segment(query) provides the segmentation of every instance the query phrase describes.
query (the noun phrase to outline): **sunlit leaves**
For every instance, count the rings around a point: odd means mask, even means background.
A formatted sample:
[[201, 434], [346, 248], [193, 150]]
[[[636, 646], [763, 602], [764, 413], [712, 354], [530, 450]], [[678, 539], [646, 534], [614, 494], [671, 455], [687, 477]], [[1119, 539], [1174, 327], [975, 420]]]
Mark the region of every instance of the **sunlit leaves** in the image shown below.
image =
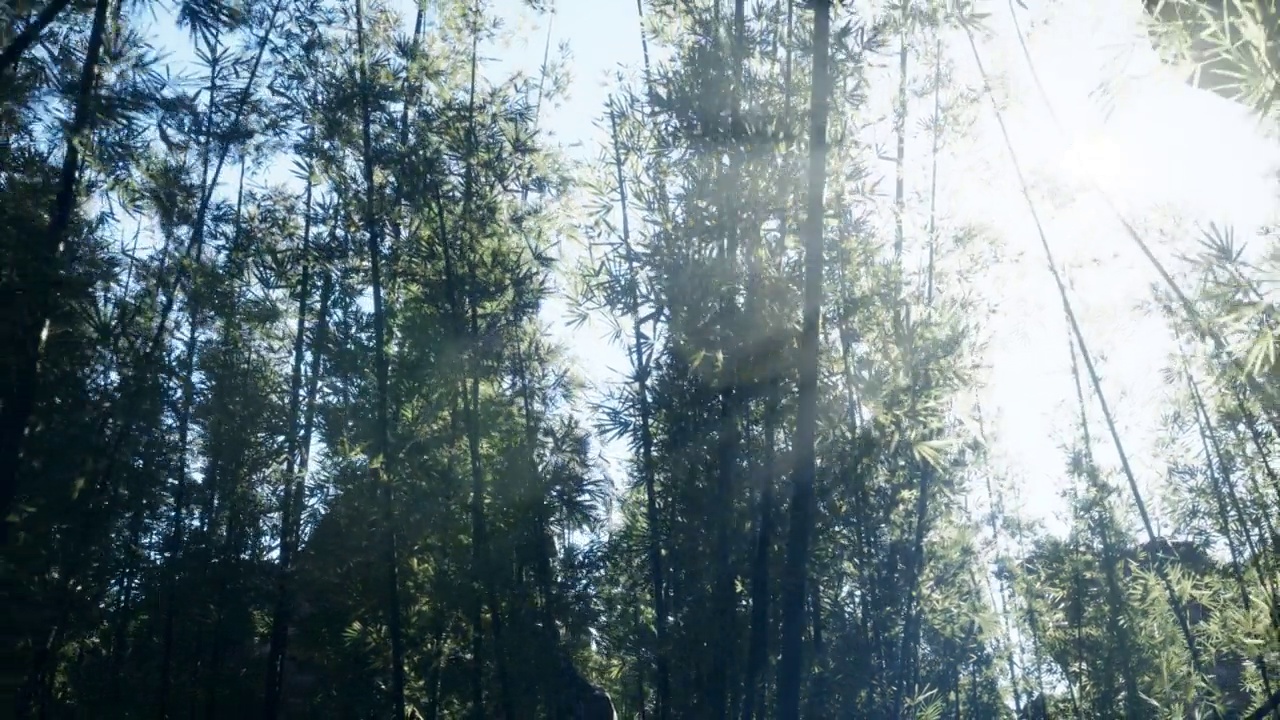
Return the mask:
[[1262, 374], [1269, 371], [1275, 362], [1276, 344], [1276, 336], [1270, 327], [1262, 329], [1249, 346], [1246, 358], [1246, 366], [1248, 371], [1254, 374]]
[[954, 448], [956, 444], [954, 440], [922, 440], [913, 444], [912, 449], [918, 459], [927, 463], [937, 470], [945, 470], [944, 453]]

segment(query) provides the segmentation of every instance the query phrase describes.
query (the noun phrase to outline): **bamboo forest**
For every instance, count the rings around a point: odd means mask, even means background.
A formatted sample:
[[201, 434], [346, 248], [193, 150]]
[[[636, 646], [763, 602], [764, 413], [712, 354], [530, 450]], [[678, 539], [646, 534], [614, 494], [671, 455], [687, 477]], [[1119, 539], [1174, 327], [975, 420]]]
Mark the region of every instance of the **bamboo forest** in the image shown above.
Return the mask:
[[0, 717], [51, 719], [622, 720], [1280, 719], [1280, 27], [1273, 0], [0, 0]]

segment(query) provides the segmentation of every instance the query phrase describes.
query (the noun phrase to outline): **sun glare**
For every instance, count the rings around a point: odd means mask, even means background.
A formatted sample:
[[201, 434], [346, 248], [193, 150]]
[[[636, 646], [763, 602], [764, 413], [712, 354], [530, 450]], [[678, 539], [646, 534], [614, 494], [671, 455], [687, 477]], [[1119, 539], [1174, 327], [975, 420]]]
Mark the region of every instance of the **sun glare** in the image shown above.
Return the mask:
[[[1114, 39], [1137, 36], [1121, 26], [1068, 37], [1068, 31], [1093, 23], [1088, 2], [1077, 8], [1066, 9], [1027, 44], [1042, 84], [1034, 84], [1013, 35], [992, 43], [1013, 43], [1002, 57], [1012, 64], [997, 70], [1023, 79], [1008, 115], [1017, 156], [1037, 185], [1031, 190], [1056, 262], [1072, 285], [1071, 295], [1089, 350], [1098, 362], [1103, 385], [1141, 485], [1150, 486], [1165, 473], [1155, 460], [1161, 402], [1167, 390], [1158, 378], [1174, 346], [1165, 322], [1139, 309], [1156, 277], [1105, 201], [1116, 204], [1129, 222], [1142, 229], [1164, 262], [1171, 262], [1209, 222], [1232, 226], [1243, 237], [1264, 222], [1273, 203], [1273, 173], [1280, 160], [1275, 144], [1262, 138], [1247, 109], [1186, 85], [1170, 70], [1151, 66], [1149, 50], [1141, 47], [1117, 53]], [[1065, 528], [1062, 448], [1075, 437], [1078, 406], [1070, 370], [1067, 324], [1024, 200], [1007, 188], [976, 206], [986, 221], [997, 215], [1003, 241], [1022, 253], [1014, 263], [1024, 281], [1001, 285], [984, 413], [994, 418], [996, 452], [1017, 485], [1023, 509], [1059, 531]], [[1094, 445], [1103, 463], [1115, 466], [1118, 459], [1090, 397]], [[1006, 156], [1003, 146], [982, 148], [983, 154]], [[1079, 42], [1084, 37], [1095, 37], [1097, 45]]]
[[[1164, 476], [1155, 451], [1163, 387], [1158, 375], [1174, 345], [1162, 320], [1138, 309], [1156, 277], [1091, 184], [1096, 183], [1135, 225], [1163, 240], [1156, 252], [1168, 260], [1197, 234], [1197, 224], [1233, 225], [1241, 238], [1266, 220], [1273, 193], [1271, 173], [1280, 157], [1274, 144], [1262, 139], [1246, 109], [1186, 85], [1175, 70], [1161, 67], [1142, 27], [1140, 6], [1121, 13], [1110, 1], [1085, 0], [1018, 8], [1018, 28], [1002, 1], [989, 7], [992, 34], [979, 45], [987, 71], [1009, 92], [1005, 117], [1055, 258], [1071, 285], [1071, 297], [1141, 484], [1147, 485]], [[985, 276], [999, 308], [991, 323], [985, 388], [978, 399], [993, 457], [1015, 483], [1023, 510], [1059, 531], [1065, 526], [1063, 447], [1075, 436], [1078, 413], [1061, 302], [1048, 272], [1034, 227], [985, 96], [974, 107], [975, 125], [941, 162], [940, 200], [952, 222], [987, 226], [1006, 247], [1008, 260]], [[556, 28], [575, 47], [574, 96], [547, 114], [547, 128], [560, 137], [600, 136], [584, 124], [604, 102], [599, 69], [639, 63], [638, 47], [601, 42], [602, 35], [567, 10]], [[590, 324], [587, 329], [561, 331], [592, 382], [617, 383], [626, 357], [602, 338], [604, 332]], [[957, 65], [957, 80], [972, 88], [983, 87], [962, 37], [945, 50]], [[1101, 462], [1114, 466], [1117, 459], [1090, 398], [1093, 439]], [[1035, 70], [1034, 77], [1017, 39], [1022, 29]], [[552, 303], [553, 325], [562, 326], [563, 303]], [[907, 152], [923, 153], [929, 141], [917, 138]], [[925, 188], [923, 177], [907, 179], [910, 187]], [[571, 0], [565, 10], [598, 0]], [[625, 452], [609, 452], [616, 462]]]

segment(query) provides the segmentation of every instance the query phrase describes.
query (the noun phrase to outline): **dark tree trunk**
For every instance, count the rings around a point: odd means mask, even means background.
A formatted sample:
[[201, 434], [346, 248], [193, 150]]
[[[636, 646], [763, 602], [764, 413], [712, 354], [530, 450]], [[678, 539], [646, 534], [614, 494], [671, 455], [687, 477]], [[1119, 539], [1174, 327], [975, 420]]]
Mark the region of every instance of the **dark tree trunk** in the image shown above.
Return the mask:
[[[178, 432], [179, 458], [173, 501], [172, 520], [166, 545], [165, 600], [163, 624], [159, 691], [157, 695], [159, 720], [168, 720], [172, 680], [178, 594], [176, 577], [180, 572], [180, 559], [184, 551], [190, 444], [190, 431], [194, 402], [194, 379], [200, 324], [199, 289], [194, 287], [189, 292], [189, 333], [185, 346], [181, 378], [182, 392]], [[200, 263], [202, 253], [196, 252], [195, 261]]]
[[[332, 276], [326, 272], [323, 279], [315, 329], [312, 341], [305, 409], [299, 425], [302, 366], [305, 353], [305, 331], [312, 259], [308, 256], [304, 262], [298, 302], [298, 318], [290, 401], [290, 438], [282, 494], [280, 556], [277, 571], [277, 594], [269, 646], [264, 711], [265, 720], [274, 720], [278, 716], [285, 682], [285, 660], [287, 656], [289, 628], [293, 615], [292, 563], [298, 544], [309, 463], [309, 452], [313, 430], [322, 358], [328, 332], [328, 307], [332, 286]], [[310, 253], [309, 234], [310, 221], [309, 212], [304, 224], [304, 253]], [[308, 209], [312, 189], [308, 186]]]
[[19, 279], [16, 307], [4, 309], [14, 320], [15, 332], [5, 343], [11, 356], [12, 377], [0, 404], [0, 546], [7, 540], [8, 517], [16, 500], [23, 445], [39, 393], [40, 367], [49, 324], [65, 280], [60, 264], [74, 212], [79, 188], [82, 145], [89, 140], [97, 117], [95, 99], [102, 49], [105, 42], [110, 0], [97, 0], [76, 95], [74, 115], [67, 132], [57, 194], [52, 208], [46, 237], [35, 245], [25, 278]]
[[10, 43], [0, 54], [0, 89], [8, 82], [7, 75], [19, 61], [25, 52], [39, 40], [42, 33], [70, 4], [70, 0], [50, 0], [41, 11]]
[[371, 93], [364, 29], [363, 0], [355, 0], [355, 10], [361, 91], [363, 167], [365, 186], [365, 221], [372, 290], [377, 393], [375, 453], [370, 464], [371, 477], [378, 486], [381, 498], [383, 545], [386, 580], [386, 611], [391, 648], [391, 688], [395, 720], [405, 719], [405, 674], [398, 571], [398, 536], [394, 506], [394, 475], [391, 470], [391, 443], [389, 405], [389, 372], [387, 352], [387, 331], [382, 282], [381, 225], [376, 215], [374, 165], [372, 140]]
[[813, 63], [810, 117], [810, 161], [808, 173], [809, 193], [805, 232], [804, 289], [803, 323], [800, 344], [797, 422], [793, 446], [795, 458], [786, 562], [783, 579], [781, 656], [778, 671], [777, 720], [798, 720], [800, 711], [800, 691], [804, 674], [802, 641], [810, 540], [813, 530], [818, 377], [820, 334], [819, 328], [823, 294], [826, 137], [829, 96], [828, 58], [831, 0], [812, 0], [815, 16], [813, 38]]
[[629, 273], [635, 283], [629, 300], [633, 326], [631, 352], [636, 381], [636, 399], [639, 416], [640, 451], [640, 467], [645, 494], [649, 568], [655, 629], [656, 711], [659, 720], [666, 720], [668, 711], [669, 675], [666, 651], [667, 620], [665, 598], [661, 524], [658, 512], [652, 419], [648, 382], [651, 363], [646, 351], [652, 339], [644, 333], [637, 262], [631, 241], [628, 206], [629, 201], [617, 125], [616, 109], [610, 106], [610, 117], [613, 140], [614, 159], [622, 219], [622, 236]]
[[770, 584], [769, 557], [774, 531], [774, 490], [776, 418], [777, 410], [777, 386], [771, 383], [764, 413], [764, 450], [762, 486], [759, 499], [756, 542], [752, 573], [751, 600], [751, 620], [747, 669], [745, 674], [743, 720], [753, 720], [757, 707], [764, 709], [765, 695], [762, 685], [768, 653]]

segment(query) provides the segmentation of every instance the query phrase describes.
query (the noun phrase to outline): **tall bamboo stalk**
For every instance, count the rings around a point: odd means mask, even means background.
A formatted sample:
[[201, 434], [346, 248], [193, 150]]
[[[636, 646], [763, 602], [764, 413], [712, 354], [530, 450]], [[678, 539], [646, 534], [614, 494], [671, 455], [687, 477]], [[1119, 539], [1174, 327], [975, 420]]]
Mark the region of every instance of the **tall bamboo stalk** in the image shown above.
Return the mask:
[[355, 0], [355, 10], [359, 79], [361, 87], [360, 100], [364, 188], [364, 221], [371, 278], [375, 351], [376, 401], [374, 454], [370, 461], [370, 475], [380, 492], [383, 529], [383, 548], [386, 578], [386, 612], [391, 645], [391, 689], [395, 720], [405, 719], [405, 673], [398, 568], [398, 534], [394, 504], [394, 476], [392, 468], [389, 405], [389, 373], [386, 313], [383, 294], [382, 275], [381, 223], [376, 213], [374, 163], [372, 141], [372, 103], [365, 33], [363, 0]]
[[820, 319], [823, 302], [824, 234], [827, 141], [826, 136], [830, 96], [829, 57], [831, 0], [814, 0], [813, 63], [810, 108], [808, 191], [807, 215], [805, 220], [804, 297], [798, 373], [798, 407], [793, 449], [795, 458], [786, 561], [783, 578], [781, 652], [779, 664], [776, 715], [779, 720], [798, 720], [800, 716], [800, 691], [804, 672], [802, 639], [811, 536], [814, 523], [818, 373], [820, 349]]

